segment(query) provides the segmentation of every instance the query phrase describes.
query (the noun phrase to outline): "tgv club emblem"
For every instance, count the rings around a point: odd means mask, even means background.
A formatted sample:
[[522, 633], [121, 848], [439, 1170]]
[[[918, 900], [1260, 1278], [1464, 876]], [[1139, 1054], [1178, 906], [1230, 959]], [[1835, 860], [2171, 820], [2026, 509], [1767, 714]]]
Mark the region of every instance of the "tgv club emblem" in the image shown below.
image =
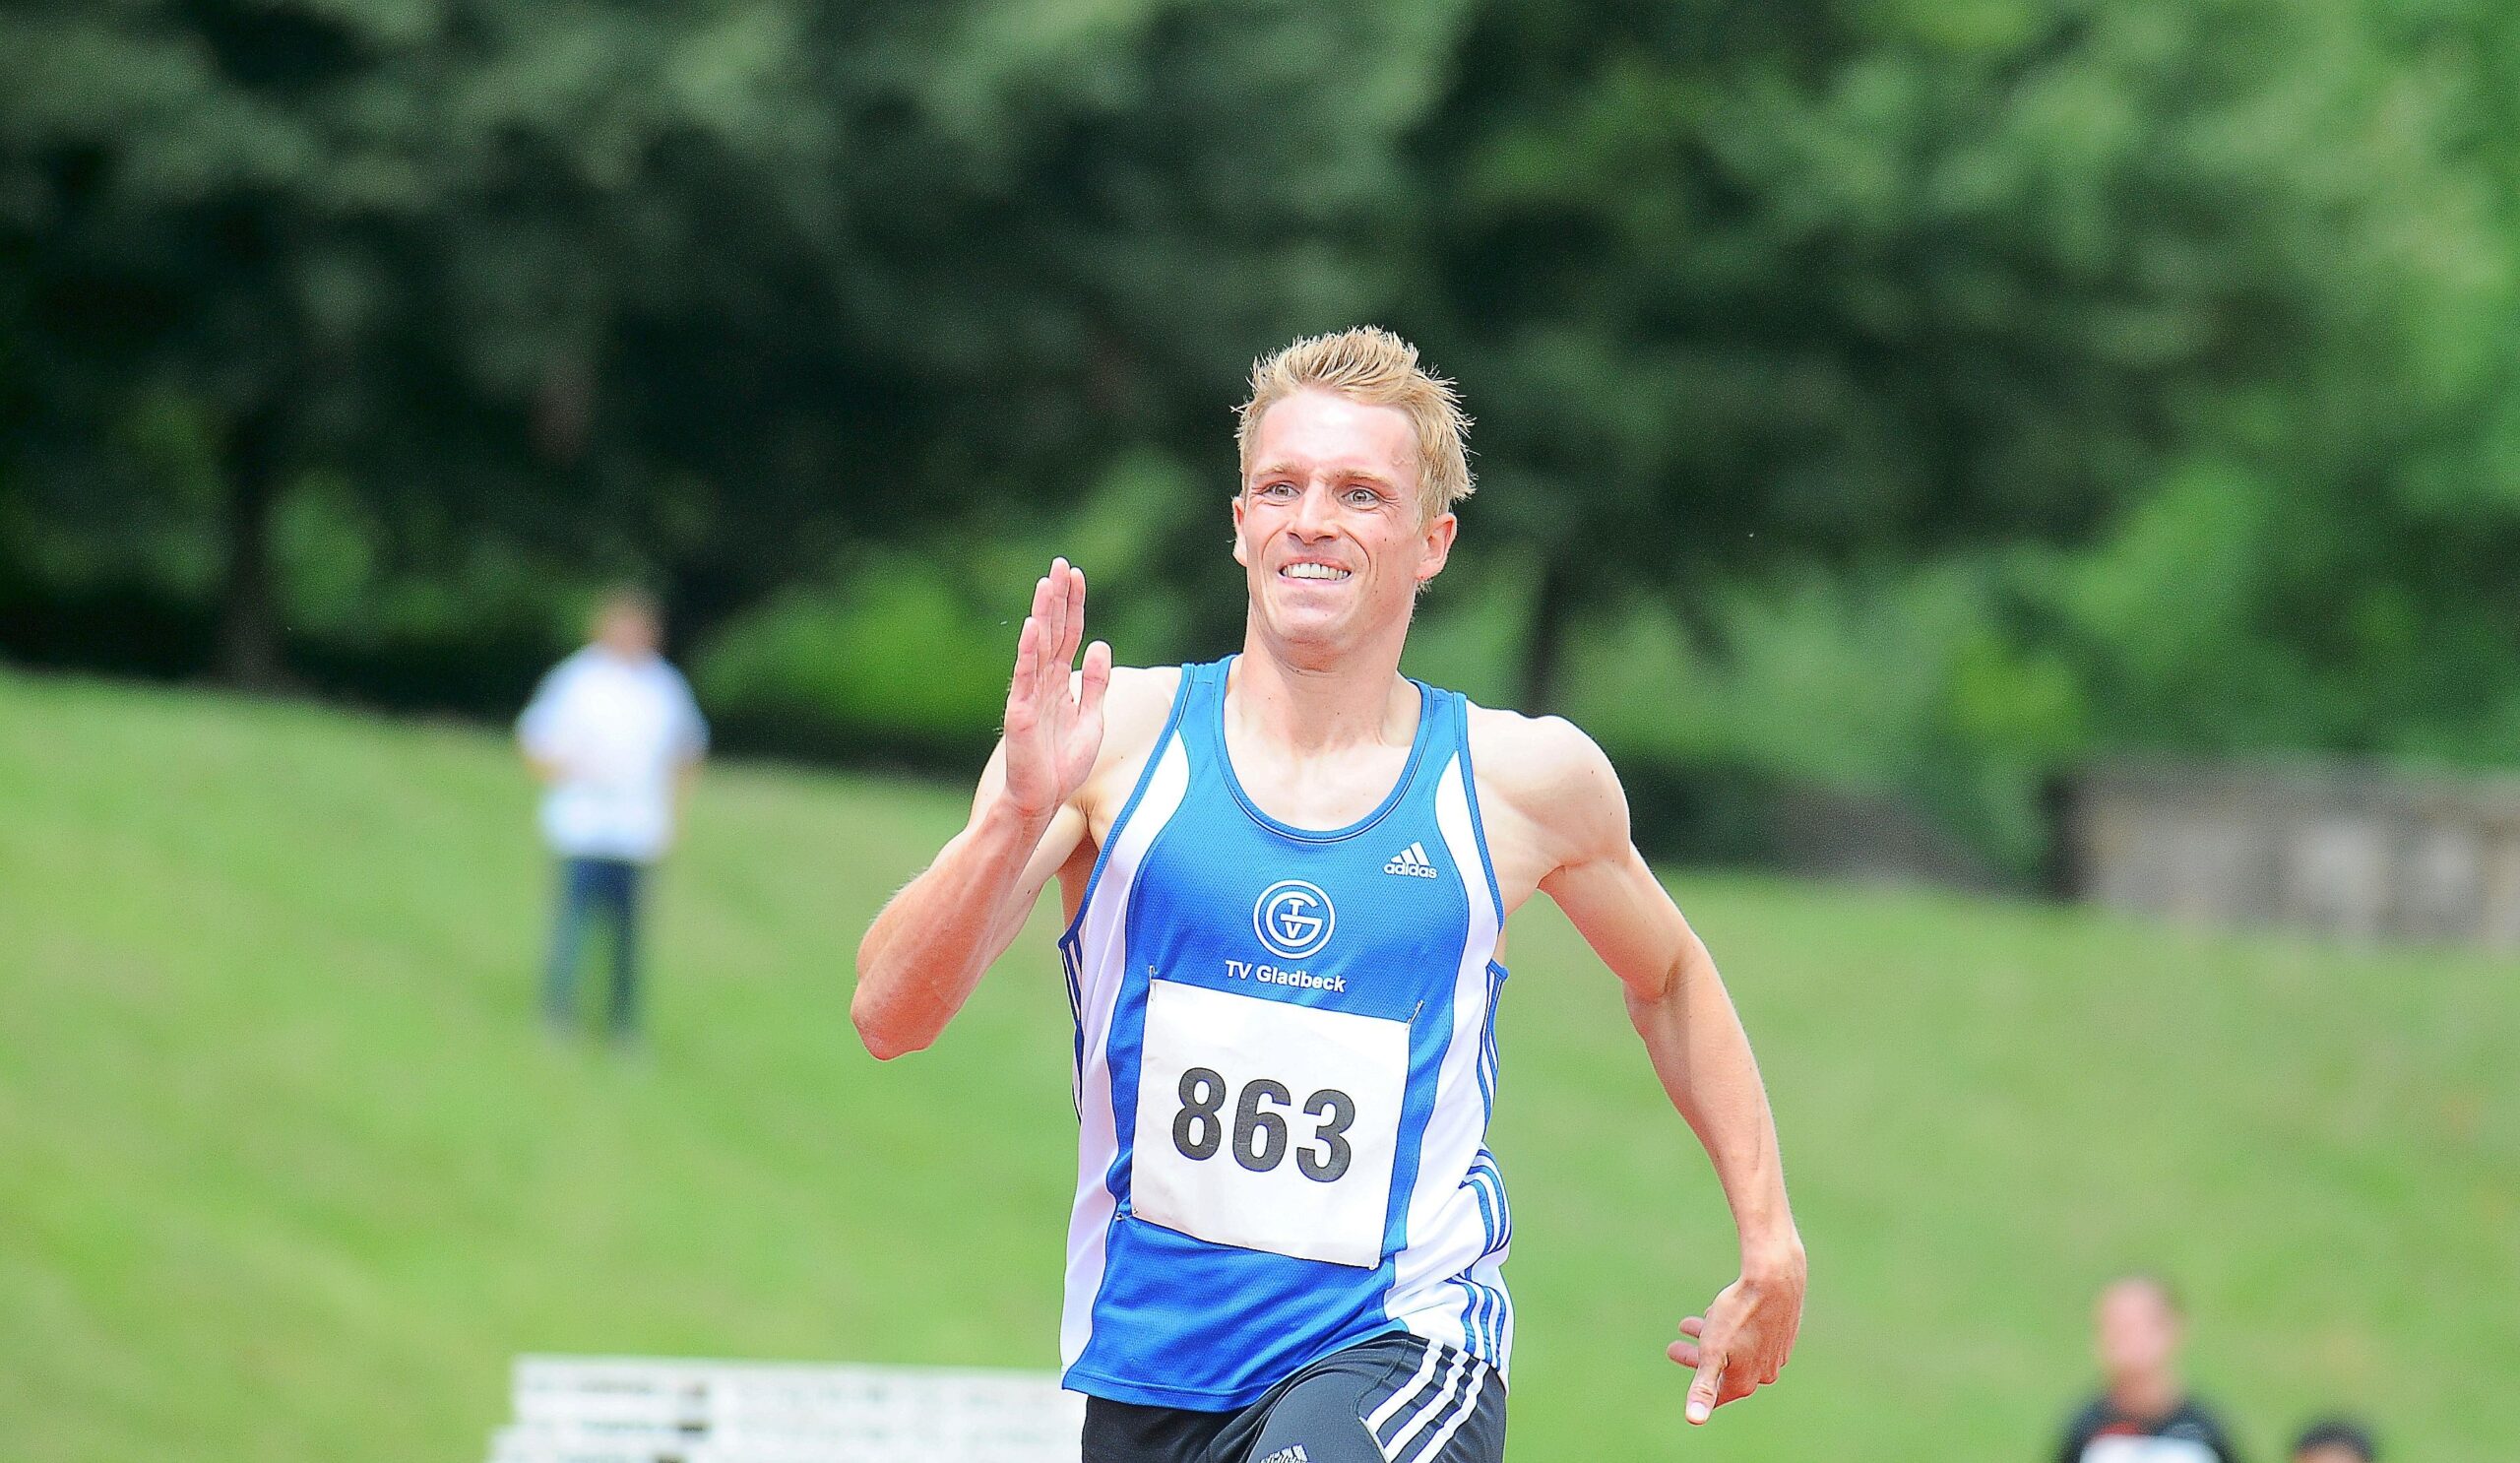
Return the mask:
[[1317, 953], [1328, 941], [1335, 926], [1335, 911], [1326, 894], [1315, 885], [1301, 880], [1283, 880], [1265, 889], [1254, 906], [1253, 922], [1256, 935], [1268, 949], [1285, 960], [1303, 960]]

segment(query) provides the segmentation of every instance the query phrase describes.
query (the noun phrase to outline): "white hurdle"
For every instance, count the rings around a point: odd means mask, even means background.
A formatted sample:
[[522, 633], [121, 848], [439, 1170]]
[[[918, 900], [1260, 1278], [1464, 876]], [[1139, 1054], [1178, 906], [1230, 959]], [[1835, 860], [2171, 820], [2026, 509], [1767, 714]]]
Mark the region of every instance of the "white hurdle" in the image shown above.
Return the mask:
[[1052, 1374], [989, 1369], [527, 1356], [514, 1364], [514, 1421], [493, 1433], [488, 1463], [1075, 1463], [1080, 1449], [1083, 1398], [1060, 1390]]

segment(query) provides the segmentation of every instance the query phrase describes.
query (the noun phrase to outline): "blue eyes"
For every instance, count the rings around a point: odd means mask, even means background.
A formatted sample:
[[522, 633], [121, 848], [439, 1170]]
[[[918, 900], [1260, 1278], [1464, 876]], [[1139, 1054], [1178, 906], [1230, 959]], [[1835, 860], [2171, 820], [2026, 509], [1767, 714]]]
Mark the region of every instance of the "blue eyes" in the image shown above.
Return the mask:
[[[1386, 501], [1383, 495], [1372, 488], [1359, 486], [1346, 489], [1340, 493], [1341, 501], [1352, 508], [1368, 509], [1382, 506]], [[1268, 482], [1253, 489], [1253, 496], [1278, 500], [1290, 500], [1300, 495], [1300, 491], [1294, 484], [1286, 482]]]

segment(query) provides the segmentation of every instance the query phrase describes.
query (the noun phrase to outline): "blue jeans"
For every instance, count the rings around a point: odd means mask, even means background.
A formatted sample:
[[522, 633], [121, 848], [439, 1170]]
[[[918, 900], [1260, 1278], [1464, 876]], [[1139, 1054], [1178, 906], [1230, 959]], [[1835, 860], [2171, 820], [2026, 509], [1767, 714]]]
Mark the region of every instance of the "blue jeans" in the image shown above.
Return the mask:
[[561, 860], [560, 894], [542, 994], [545, 1018], [557, 1029], [577, 1024], [575, 983], [588, 929], [598, 922], [607, 925], [613, 966], [606, 1028], [615, 1039], [636, 1034], [638, 984], [637, 927], [644, 867], [638, 863], [612, 859], [571, 858]]

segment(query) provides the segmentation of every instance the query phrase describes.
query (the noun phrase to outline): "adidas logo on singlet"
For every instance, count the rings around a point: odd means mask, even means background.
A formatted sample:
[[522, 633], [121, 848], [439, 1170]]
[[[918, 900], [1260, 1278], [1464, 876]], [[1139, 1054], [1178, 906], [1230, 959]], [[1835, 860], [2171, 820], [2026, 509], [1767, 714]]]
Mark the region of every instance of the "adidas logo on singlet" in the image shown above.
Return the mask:
[[1428, 858], [1421, 843], [1415, 842], [1383, 866], [1383, 871], [1390, 874], [1427, 878], [1439, 877], [1438, 871]]

